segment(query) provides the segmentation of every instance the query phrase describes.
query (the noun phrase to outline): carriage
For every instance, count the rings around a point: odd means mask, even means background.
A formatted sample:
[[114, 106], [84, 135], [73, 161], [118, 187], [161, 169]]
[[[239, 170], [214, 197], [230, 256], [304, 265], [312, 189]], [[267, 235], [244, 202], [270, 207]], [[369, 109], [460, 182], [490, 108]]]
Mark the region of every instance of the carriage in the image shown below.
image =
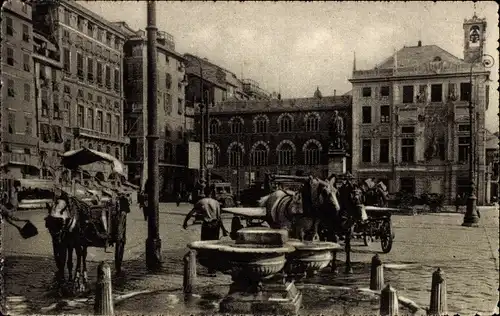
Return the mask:
[[[127, 214], [129, 210], [128, 189], [120, 186], [121, 181], [109, 181], [112, 183], [107, 183], [102, 179], [94, 178], [88, 174], [84, 177], [84, 171], [78, 169], [82, 166], [100, 162], [111, 164], [115, 178], [124, 178], [124, 166], [120, 161], [111, 155], [87, 148], [81, 148], [81, 149], [69, 151], [63, 154], [61, 161], [63, 167], [70, 172], [75, 172], [80, 175], [81, 180], [77, 181], [74, 176], [70, 181], [63, 183], [63, 191], [76, 198], [78, 201], [83, 202], [89, 212], [88, 227], [92, 227], [95, 229], [85, 229], [84, 234], [89, 246], [100, 248], [105, 248], [109, 246], [114, 246], [115, 270], [120, 273], [123, 260], [125, 243], [126, 243], [126, 224]], [[99, 234], [97, 227], [100, 227], [101, 223], [102, 214], [105, 214], [107, 225], [107, 234]], [[117, 202], [120, 207], [115, 207]], [[112, 193], [119, 192], [118, 195]]]
[[[391, 216], [393, 211], [397, 211], [400, 209], [386, 207], [368, 206], [364, 206], [368, 219], [364, 221], [359, 221], [355, 223], [353, 231], [353, 237], [358, 237], [363, 238], [364, 244], [367, 245], [374, 239], [379, 239], [384, 253], [390, 252], [395, 237], [392, 225]], [[244, 207], [240, 208], [237, 207], [233, 208], [223, 208], [222, 212], [228, 213], [233, 215], [230, 235], [232, 239], [238, 230], [244, 227], [243, 223], [244, 221], [247, 227], [263, 226], [266, 221], [266, 209], [262, 207]], [[274, 175], [266, 175], [265, 192], [269, 193], [274, 190], [278, 189], [282, 189], [294, 191], [299, 191], [306, 177], [298, 176]]]

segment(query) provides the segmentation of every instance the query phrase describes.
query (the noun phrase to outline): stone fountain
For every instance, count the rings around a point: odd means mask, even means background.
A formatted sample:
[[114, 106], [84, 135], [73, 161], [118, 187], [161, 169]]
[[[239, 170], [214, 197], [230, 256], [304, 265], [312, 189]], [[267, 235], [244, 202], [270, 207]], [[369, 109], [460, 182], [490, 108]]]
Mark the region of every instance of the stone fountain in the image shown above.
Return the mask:
[[342, 248], [337, 244], [328, 242], [305, 242], [288, 239], [288, 232], [284, 230], [261, 227], [242, 228], [237, 232], [236, 241], [223, 241], [219, 240], [207, 241], [197, 241], [187, 245], [192, 249], [197, 250], [199, 263], [204, 266], [232, 275], [232, 282], [229, 292], [220, 304], [220, 312], [224, 313], [247, 314], [288, 314], [298, 314], [302, 300], [302, 295], [295, 285], [295, 281], [302, 279], [309, 273], [313, 273], [327, 266], [333, 257], [332, 252]]

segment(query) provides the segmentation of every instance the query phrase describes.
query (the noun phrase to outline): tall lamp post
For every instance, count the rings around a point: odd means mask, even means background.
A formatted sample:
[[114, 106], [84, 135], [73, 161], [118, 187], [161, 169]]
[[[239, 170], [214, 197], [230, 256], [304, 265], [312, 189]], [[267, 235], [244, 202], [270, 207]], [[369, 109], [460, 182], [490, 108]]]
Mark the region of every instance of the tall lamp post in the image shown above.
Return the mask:
[[206, 161], [205, 150], [205, 129], [204, 110], [203, 112], [204, 106], [204, 100], [203, 77], [203, 70], [201, 62], [197, 57], [196, 59], [199, 64], [200, 72], [200, 106], [199, 104], [200, 110], [200, 169], [199, 190], [199, 194], [198, 198], [200, 199], [205, 197], [206, 179], [206, 174], [205, 165]]
[[[471, 63], [469, 77], [470, 88], [469, 99], [469, 117], [470, 127], [469, 136], [470, 140], [469, 161], [469, 181], [470, 179], [469, 195], [467, 201], [466, 212], [463, 221], [462, 226], [471, 227], [478, 227], [479, 218], [477, 210], [477, 198], [475, 194], [475, 144], [475, 107], [472, 101], [473, 88], [472, 77], [474, 64], [475, 65], [480, 59], [484, 67], [491, 68], [494, 64], [494, 60], [492, 56], [487, 54], [482, 54]], [[486, 57], [484, 61], [482, 57]]]
[[147, 137], [148, 145], [148, 181], [150, 186], [148, 194], [148, 236], [146, 242], [146, 263], [148, 270], [153, 271], [161, 267], [161, 240], [159, 234], [159, 195], [158, 176], [159, 172], [158, 159], [158, 147], [157, 140], [159, 139], [158, 132], [157, 105], [157, 54], [156, 41], [157, 37], [156, 16], [156, 5], [155, 1], [147, 0], [147, 49], [148, 91], [147, 104], [148, 122], [148, 133]]

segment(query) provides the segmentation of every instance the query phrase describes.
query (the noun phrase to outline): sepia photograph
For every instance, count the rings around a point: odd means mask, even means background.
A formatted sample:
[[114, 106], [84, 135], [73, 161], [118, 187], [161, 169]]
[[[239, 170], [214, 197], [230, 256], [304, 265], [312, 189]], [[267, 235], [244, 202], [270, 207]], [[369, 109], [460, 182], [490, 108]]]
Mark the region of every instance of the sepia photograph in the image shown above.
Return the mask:
[[388, 315], [500, 315], [499, 224], [499, 5], [493, 1], [309, 1], [152, 1], [4, 0], [1, 11], [0, 200], [0, 315], [229, 315]]

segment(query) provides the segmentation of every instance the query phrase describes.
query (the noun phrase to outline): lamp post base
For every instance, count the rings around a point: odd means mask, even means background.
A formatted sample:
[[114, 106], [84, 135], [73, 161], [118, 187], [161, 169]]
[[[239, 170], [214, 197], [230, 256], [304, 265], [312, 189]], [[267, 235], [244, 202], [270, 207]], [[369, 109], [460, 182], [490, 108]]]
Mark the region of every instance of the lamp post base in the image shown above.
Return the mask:
[[157, 238], [153, 239], [148, 238], [146, 241], [146, 261], [147, 269], [150, 271], [156, 271], [160, 269], [162, 264], [161, 247], [161, 239]]
[[465, 213], [463, 221], [462, 226], [467, 227], [479, 227], [479, 218], [477, 210], [476, 202], [477, 200], [475, 196], [473, 195], [474, 196], [469, 196], [467, 203], [466, 213]]

